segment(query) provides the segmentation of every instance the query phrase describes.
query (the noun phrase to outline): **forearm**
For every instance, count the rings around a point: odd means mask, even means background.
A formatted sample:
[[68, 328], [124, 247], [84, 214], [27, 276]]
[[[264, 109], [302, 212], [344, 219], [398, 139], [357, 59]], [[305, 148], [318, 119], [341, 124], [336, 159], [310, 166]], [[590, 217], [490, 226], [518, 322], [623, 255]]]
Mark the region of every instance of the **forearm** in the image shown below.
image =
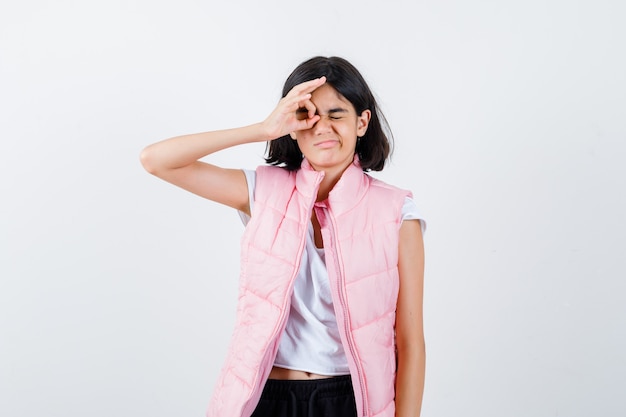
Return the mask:
[[420, 415], [424, 388], [425, 372], [425, 348], [423, 343], [419, 345], [411, 348], [404, 348], [399, 347], [398, 354], [398, 368], [396, 378], [396, 398], [395, 402], [396, 410], [396, 417], [419, 417]]
[[150, 145], [141, 152], [141, 161], [145, 169], [153, 174], [165, 170], [170, 170], [188, 166], [203, 157], [227, 148], [247, 143], [267, 141], [274, 138], [269, 137], [262, 123], [237, 128], [186, 135], [171, 138]]

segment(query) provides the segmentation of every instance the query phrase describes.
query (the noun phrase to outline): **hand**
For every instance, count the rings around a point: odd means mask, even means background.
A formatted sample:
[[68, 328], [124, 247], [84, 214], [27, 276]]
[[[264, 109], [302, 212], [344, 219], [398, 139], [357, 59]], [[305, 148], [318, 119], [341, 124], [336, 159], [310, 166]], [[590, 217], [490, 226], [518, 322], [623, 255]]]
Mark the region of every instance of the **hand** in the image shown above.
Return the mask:
[[326, 82], [326, 76], [299, 84], [292, 88], [286, 96], [281, 99], [276, 107], [273, 111], [262, 123], [268, 135], [272, 140], [283, 136], [295, 131], [311, 129], [320, 118], [316, 113], [316, 107], [310, 99], [313, 91], [318, 88]]

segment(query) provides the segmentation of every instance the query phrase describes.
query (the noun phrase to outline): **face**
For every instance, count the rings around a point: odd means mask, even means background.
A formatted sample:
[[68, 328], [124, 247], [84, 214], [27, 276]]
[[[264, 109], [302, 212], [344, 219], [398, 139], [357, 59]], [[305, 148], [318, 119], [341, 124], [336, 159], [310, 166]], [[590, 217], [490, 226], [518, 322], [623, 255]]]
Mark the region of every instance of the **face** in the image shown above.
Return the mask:
[[366, 110], [357, 115], [353, 105], [330, 85], [325, 84], [313, 91], [311, 101], [316, 109], [316, 113], [322, 118], [310, 129], [297, 131], [292, 134], [304, 156], [315, 170], [334, 171], [342, 171], [352, 163], [358, 137], [363, 136], [367, 129], [371, 114], [370, 110]]

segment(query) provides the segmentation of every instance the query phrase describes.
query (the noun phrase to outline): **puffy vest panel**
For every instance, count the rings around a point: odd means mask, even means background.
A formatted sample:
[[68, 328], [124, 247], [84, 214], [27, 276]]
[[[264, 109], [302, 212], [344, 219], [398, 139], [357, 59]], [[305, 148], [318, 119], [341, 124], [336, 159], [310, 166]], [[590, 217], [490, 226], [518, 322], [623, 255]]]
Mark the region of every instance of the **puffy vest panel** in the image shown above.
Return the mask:
[[394, 390], [396, 363], [395, 348], [395, 311], [399, 285], [398, 272], [398, 241], [402, 205], [409, 192], [390, 186], [363, 173], [357, 160], [346, 170], [325, 201], [316, 203], [317, 190], [324, 174], [316, 171], [304, 160], [300, 170], [291, 173], [281, 168], [264, 166], [258, 168], [253, 213], [242, 237], [240, 286], [235, 329], [230, 342], [228, 355], [217, 382], [207, 415], [211, 417], [239, 416], [248, 417], [254, 410], [273, 363], [289, 309], [293, 283], [298, 271], [311, 213], [315, 211], [322, 230], [328, 271], [339, 328], [350, 366], [359, 417], [394, 417]]

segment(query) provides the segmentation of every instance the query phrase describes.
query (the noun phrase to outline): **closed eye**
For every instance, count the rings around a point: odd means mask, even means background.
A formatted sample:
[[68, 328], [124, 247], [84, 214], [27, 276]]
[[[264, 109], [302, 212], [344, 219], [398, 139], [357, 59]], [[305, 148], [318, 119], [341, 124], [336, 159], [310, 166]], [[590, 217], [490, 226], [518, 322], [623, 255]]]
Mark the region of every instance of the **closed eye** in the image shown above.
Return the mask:
[[329, 119], [334, 120], [339, 120], [343, 118], [348, 114], [348, 110], [343, 108], [334, 108], [329, 110], [327, 114], [328, 114]]

